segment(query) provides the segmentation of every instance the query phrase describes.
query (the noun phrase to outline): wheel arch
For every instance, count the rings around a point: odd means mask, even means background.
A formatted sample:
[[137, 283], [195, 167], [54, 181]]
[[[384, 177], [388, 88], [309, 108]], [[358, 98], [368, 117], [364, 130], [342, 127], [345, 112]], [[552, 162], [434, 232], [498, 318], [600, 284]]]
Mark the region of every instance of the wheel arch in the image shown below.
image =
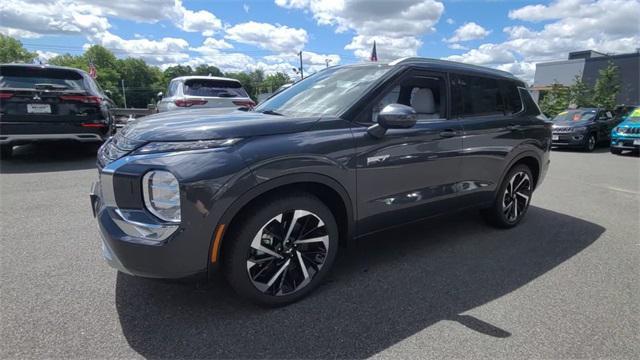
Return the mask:
[[540, 159], [536, 152], [532, 151], [525, 151], [520, 153], [513, 158], [505, 168], [500, 178], [500, 183], [503, 182], [505, 177], [512, 168], [517, 165], [522, 164], [528, 166], [532, 173], [534, 178], [534, 189], [536, 188], [540, 177], [542, 164]]
[[225, 228], [221, 232], [219, 241], [216, 241], [217, 233], [212, 239], [210, 247], [210, 254], [216, 252], [216, 261], [209, 261], [210, 265], [220, 262], [224, 255], [224, 245], [230, 232], [238, 224], [239, 216], [245, 210], [265, 198], [276, 195], [281, 192], [302, 191], [308, 192], [318, 197], [334, 214], [340, 233], [339, 242], [341, 247], [346, 247], [350, 245], [355, 225], [354, 203], [346, 190], [339, 182], [328, 176], [315, 173], [300, 173], [278, 177], [261, 183], [246, 192], [233, 202], [221, 217], [216, 228], [216, 234], [221, 224], [225, 224]]

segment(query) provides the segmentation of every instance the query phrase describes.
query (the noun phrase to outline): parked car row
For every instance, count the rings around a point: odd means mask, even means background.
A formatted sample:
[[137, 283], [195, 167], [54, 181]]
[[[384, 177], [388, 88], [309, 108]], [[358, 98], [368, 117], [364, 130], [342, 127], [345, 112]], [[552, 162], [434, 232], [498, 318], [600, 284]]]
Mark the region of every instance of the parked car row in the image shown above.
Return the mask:
[[556, 147], [578, 148], [588, 152], [593, 151], [598, 144], [609, 144], [613, 154], [621, 154], [623, 150], [640, 151], [640, 111], [638, 107], [628, 107], [616, 115], [613, 110], [597, 108], [580, 108], [563, 111], [552, 119], [553, 124], [552, 145]]

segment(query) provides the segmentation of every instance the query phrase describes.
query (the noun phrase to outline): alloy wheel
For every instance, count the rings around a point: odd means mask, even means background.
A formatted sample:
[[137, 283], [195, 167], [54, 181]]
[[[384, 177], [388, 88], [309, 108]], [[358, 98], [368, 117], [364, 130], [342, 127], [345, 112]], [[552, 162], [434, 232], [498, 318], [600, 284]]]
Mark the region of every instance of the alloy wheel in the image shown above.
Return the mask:
[[251, 243], [246, 263], [248, 275], [254, 286], [260, 291], [268, 295], [277, 296], [289, 295], [307, 286], [318, 273], [325, 263], [329, 248], [329, 237], [324, 223], [318, 215], [305, 210], [291, 210], [277, 215], [264, 224], [254, 237]]
[[595, 137], [592, 135], [590, 135], [588, 139], [588, 147], [589, 151], [591, 151], [595, 149], [596, 141]]
[[519, 219], [528, 207], [532, 189], [530, 177], [526, 172], [521, 171], [514, 174], [507, 185], [504, 194], [502, 204], [502, 210], [505, 217], [508, 221], [513, 223]]

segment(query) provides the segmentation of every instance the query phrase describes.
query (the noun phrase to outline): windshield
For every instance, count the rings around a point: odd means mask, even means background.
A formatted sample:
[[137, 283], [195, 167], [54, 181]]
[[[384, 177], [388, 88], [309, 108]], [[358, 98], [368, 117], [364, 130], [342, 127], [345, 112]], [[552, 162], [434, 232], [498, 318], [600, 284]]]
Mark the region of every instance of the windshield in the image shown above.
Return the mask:
[[46, 68], [38, 67], [29, 67], [7, 66], [0, 69], [0, 88], [26, 88], [31, 89], [36, 88], [36, 85], [41, 88], [47, 88], [77, 90], [85, 90], [84, 80], [81, 74], [75, 71], [63, 69]]
[[366, 67], [342, 67], [330, 68], [319, 72], [295, 84], [256, 107], [255, 111], [276, 113], [291, 116], [337, 116], [362, 96], [366, 89], [389, 71], [390, 67], [386, 66], [368, 66]]
[[640, 122], [640, 107], [638, 108], [636, 108], [627, 116], [626, 121], [635, 122]]
[[596, 116], [598, 110], [592, 109], [581, 109], [575, 110], [565, 111], [560, 113], [555, 117], [551, 120], [554, 122], [586, 121], [593, 120]]

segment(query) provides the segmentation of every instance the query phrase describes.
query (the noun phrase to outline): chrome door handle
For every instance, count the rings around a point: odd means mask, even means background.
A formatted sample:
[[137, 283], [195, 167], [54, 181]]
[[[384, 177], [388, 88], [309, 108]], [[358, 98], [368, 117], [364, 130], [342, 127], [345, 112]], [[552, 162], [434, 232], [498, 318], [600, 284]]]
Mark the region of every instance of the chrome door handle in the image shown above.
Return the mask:
[[459, 132], [455, 130], [451, 129], [447, 129], [440, 132], [440, 136], [446, 138], [454, 137], [459, 135]]

